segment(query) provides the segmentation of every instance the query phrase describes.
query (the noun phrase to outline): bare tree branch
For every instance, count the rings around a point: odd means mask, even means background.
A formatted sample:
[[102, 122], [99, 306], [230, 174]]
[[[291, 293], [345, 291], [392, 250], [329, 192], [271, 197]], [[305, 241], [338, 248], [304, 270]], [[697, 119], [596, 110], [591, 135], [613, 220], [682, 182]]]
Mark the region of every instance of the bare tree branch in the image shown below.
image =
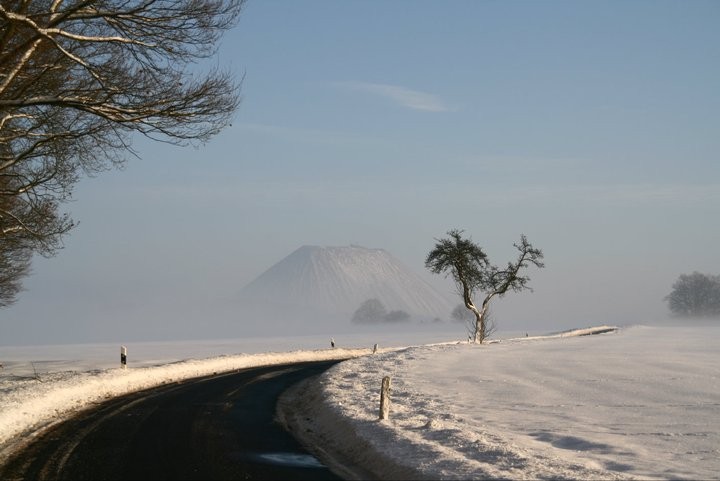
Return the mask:
[[[81, 176], [94, 174], [123, 164], [127, 155], [133, 155], [131, 137], [138, 133], [154, 140], [181, 145], [204, 143], [229, 124], [239, 104], [240, 83], [231, 72], [214, 69], [202, 71], [201, 62], [215, 53], [221, 36], [236, 24], [244, 0], [0, 0], [0, 254], [10, 259], [0, 267], [16, 274], [17, 281], [29, 271], [21, 268], [36, 252], [49, 257], [62, 247], [61, 239], [74, 225], [71, 219], [59, 211]], [[7, 299], [13, 299], [18, 291], [7, 287]]]

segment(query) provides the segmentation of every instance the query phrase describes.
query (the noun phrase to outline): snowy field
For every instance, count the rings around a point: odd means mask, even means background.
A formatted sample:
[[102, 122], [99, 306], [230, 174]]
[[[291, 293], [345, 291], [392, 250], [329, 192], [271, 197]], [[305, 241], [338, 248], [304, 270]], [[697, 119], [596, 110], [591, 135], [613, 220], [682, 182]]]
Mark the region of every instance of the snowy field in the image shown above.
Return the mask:
[[[615, 332], [578, 337], [570, 334], [504, 339], [481, 346], [446, 341], [435, 332], [401, 333], [395, 338], [381, 337], [381, 350], [371, 355], [371, 337], [339, 340], [337, 349], [329, 349], [329, 339], [314, 337], [250, 342], [228, 341], [221, 343], [151, 343], [129, 346], [129, 369], [119, 369], [119, 346], [109, 345], [28, 348], [0, 346], [0, 460], [9, 447], [31, 435], [32, 431], [112, 396], [181, 379], [252, 366], [321, 359], [351, 358], [284, 398], [282, 414], [303, 433], [310, 427], [323, 450], [321, 460], [327, 455], [353, 460], [381, 478], [438, 479], [494, 477], [516, 479], [562, 478], [623, 479], [720, 479], [720, 328], [629, 327]], [[378, 421], [379, 385], [384, 375], [392, 377], [390, 420]]]
[[[720, 479], [720, 328], [671, 328], [631, 327], [617, 332], [580, 337], [521, 338], [481, 346], [462, 344], [418, 347], [351, 360], [334, 367], [294, 399], [299, 420], [314, 420], [297, 432], [311, 428], [320, 442], [346, 457], [360, 459], [371, 471], [393, 479], [478, 479], [482, 478], [545, 479]], [[378, 400], [382, 376], [392, 377], [390, 420], [378, 421]]]

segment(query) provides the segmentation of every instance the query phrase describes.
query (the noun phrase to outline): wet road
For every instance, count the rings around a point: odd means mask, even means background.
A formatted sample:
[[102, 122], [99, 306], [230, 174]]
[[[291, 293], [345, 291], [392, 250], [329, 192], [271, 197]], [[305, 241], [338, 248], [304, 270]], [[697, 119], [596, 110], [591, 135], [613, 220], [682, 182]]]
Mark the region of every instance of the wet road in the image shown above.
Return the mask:
[[135, 480], [305, 479], [310, 480], [341, 479], [303, 449], [295, 439], [274, 421], [276, 401], [282, 392], [296, 382], [324, 371], [338, 361], [319, 362], [255, 368], [174, 384], [113, 399], [56, 426], [41, 435], [33, 444], [0, 467], [0, 480], [108, 480], [112, 479]]

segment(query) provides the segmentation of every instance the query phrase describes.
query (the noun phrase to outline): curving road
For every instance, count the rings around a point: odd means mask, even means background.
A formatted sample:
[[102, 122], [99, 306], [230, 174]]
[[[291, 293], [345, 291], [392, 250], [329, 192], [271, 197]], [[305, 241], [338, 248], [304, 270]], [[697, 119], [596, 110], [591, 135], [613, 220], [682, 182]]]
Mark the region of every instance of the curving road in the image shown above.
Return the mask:
[[340, 479], [301, 447], [299, 443], [274, 420], [277, 399], [282, 392], [295, 383], [325, 370], [338, 361], [308, 363], [254, 368], [173, 384], [112, 399], [93, 410], [85, 412], [46, 431], [28, 447], [0, 467], [0, 480], [108, 480], [112, 479], [135, 480], [307, 479], [311, 480]]

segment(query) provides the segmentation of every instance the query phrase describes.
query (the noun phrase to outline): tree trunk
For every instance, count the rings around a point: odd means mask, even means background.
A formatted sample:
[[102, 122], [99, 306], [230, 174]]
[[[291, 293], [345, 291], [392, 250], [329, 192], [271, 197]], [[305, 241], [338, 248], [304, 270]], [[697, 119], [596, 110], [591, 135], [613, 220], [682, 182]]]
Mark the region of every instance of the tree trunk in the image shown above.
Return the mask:
[[483, 342], [485, 335], [485, 330], [484, 319], [480, 312], [474, 309], [474, 314], [476, 318], [475, 322], [474, 337], [473, 342], [479, 344]]
[[486, 329], [486, 320], [490, 299], [494, 296], [491, 294], [484, 300], [481, 310], [473, 309], [476, 319], [474, 337], [474, 342], [479, 344], [483, 343], [485, 339], [487, 334]]
[[492, 294], [485, 298], [481, 310], [478, 310], [470, 297], [470, 289], [467, 283], [463, 281], [462, 283], [463, 291], [463, 299], [466, 308], [472, 311], [475, 316], [475, 324], [473, 336], [473, 343], [481, 344], [484, 340], [486, 335], [486, 326], [485, 324], [488, 305], [490, 300], [494, 294]]
[[484, 326], [484, 319], [480, 312], [467, 296], [465, 300], [465, 305], [467, 309], [471, 310], [475, 317], [474, 331], [472, 338], [472, 342], [477, 343], [482, 343], [484, 336], [485, 329]]

